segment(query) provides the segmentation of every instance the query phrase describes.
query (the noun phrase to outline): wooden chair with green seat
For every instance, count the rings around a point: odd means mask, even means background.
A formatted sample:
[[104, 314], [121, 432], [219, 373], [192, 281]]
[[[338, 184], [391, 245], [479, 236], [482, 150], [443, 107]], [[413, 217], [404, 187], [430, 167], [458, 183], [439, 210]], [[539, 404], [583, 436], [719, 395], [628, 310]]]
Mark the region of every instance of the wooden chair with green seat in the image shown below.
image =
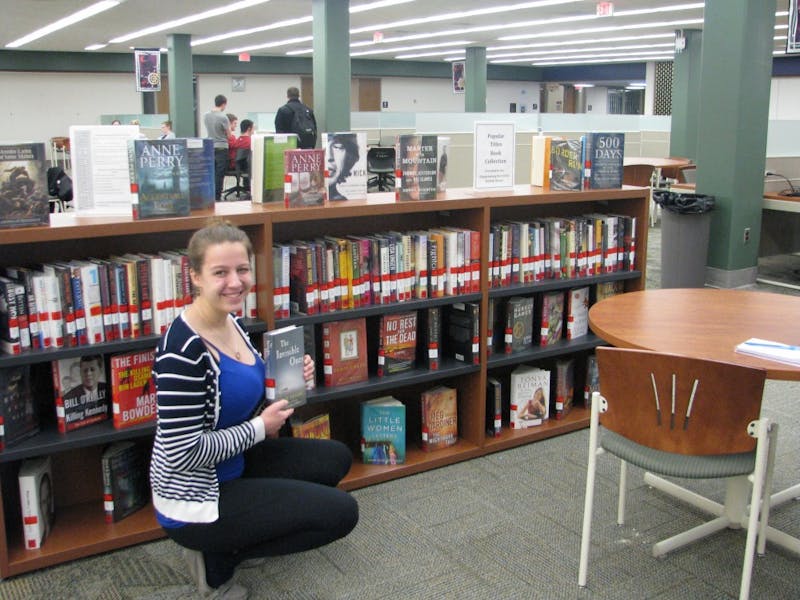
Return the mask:
[[[617, 523], [622, 526], [625, 521], [626, 482], [628, 462], [659, 476], [704, 479], [725, 479], [728, 487], [725, 506], [717, 505], [717, 518], [653, 545], [653, 555], [658, 556], [728, 527], [746, 526], [747, 532], [740, 586], [740, 599], [748, 599], [757, 537], [765, 535], [769, 506], [769, 486], [774, 452], [769, 452], [777, 427], [760, 415], [763, 390], [766, 373], [763, 369], [648, 351], [603, 347], [597, 349], [600, 389], [592, 398], [588, 467], [579, 570], [579, 586], [586, 587], [598, 455], [607, 452], [621, 459]], [[749, 515], [744, 524], [736, 520], [735, 511], [725, 510], [738, 502], [744, 512], [746, 498], [734, 491], [747, 490], [747, 478], [752, 478]], [[759, 551], [763, 551], [765, 541], [762, 536], [759, 540]]]

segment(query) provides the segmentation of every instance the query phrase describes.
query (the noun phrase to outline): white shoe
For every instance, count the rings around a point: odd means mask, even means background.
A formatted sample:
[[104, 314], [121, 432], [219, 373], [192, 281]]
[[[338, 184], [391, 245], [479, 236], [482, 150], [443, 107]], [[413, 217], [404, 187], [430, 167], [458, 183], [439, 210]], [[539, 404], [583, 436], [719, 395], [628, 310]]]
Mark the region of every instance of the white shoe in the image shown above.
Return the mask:
[[193, 550], [187, 548], [183, 548], [183, 553], [190, 573], [202, 597], [217, 600], [246, 600], [249, 594], [248, 590], [244, 587], [235, 583], [231, 579], [216, 589], [209, 586], [206, 579], [204, 558], [202, 552]]
[[235, 583], [231, 580], [230, 580], [218, 588], [212, 590], [213, 593], [208, 597], [214, 600], [247, 600], [249, 593], [245, 587]]
[[247, 569], [258, 568], [266, 564], [268, 558], [264, 557], [260, 557], [256, 558], [248, 559], [243, 561], [237, 565], [237, 569]]

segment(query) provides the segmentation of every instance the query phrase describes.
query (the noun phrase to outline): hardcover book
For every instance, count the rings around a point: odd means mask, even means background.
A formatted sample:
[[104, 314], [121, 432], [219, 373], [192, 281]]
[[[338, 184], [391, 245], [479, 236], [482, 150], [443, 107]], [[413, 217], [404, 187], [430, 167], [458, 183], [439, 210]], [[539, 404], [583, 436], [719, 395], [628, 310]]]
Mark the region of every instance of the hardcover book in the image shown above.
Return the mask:
[[322, 325], [323, 365], [325, 387], [344, 385], [363, 382], [368, 379], [366, 328], [365, 317], [340, 321], [327, 322]]
[[580, 139], [560, 139], [551, 141], [550, 190], [573, 190], [578, 191], [582, 189], [583, 173], [581, 162], [582, 148]]
[[266, 397], [269, 402], [284, 399], [289, 402], [289, 407], [296, 407], [306, 403], [306, 394], [307, 388], [303, 373], [304, 349], [304, 331], [302, 326], [292, 325], [264, 333], [264, 346], [263, 350], [266, 376]]
[[478, 364], [480, 357], [480, 304], [476, 302], [469, 303], [456, 303], [445, 306], [445, 324], [443, 334], [445, 351], [447, 355], [454, 358], [458, 361], [470, 364]]
[[531, 183], [532, 185], [541, 187], [546, 190], [550, 188], [550, 172], [551, 144], [553, 139], [551, 136], [537, 135], [532, 137], [531, 158]]
[[40, 431], [38, 405], [35, 401], [31, 387], [30, 365], [17, 366], [0, 368], [0, 452], [8, 447], [32, 436]]
[[437, 190], [437, 153], [438, 143], [436, 135], [404, 134], [397, 136], [396, 147], [396, 169], [398, 174], [397, 185], [397, 199], [402, 200], [427, 200], [436, 198]]
[[361, 199], [367, 199], [367, 141], [365, 132], [336, 132], [336, 133], [322, 133], [322, 144], [325, 154], [325, 174], [328, 197], [330, 201]]
[[304, 421], [294, 416], [290, 419], [292, 437], [312, 439], [331, 439], [330, 424], [330, 417], [328, 413], [324, 413]]
[[564, 293], [560, 291], [542, 293], [542, 303], [537, 316], [537, 322], [539, 334], [539, 346], [545, 346], [553, 345], [562, 339], [564, 315]]
[[525, 365], [518, 367], [511, 373], [510, 386], [510, 428], [515, 429], [523, 429], [535, 426], [541, 425], [544, 420], [548, 419], [549, 413], [550, 385], [550, 372], [544, 369]]
[[122, 429], [142, 423], [155, 421], [157, 417], [155, 381], [152, 376], [152, 370], [154, 358], [154, 350], [143, 350], [113, 355], [110, 360], [113, 425], [117, 429]]
[[533, 318], [534, 298], [530, 296], [514, 296], [507, 301], [506, 308], [506, 319], [504, 340], [505, 344], [505, 353], [512, 353], [527, 349], [533, 344]]
[[380, 315], [380, 322], [378, 358], [378, 365], [377, 372], [379, 376], [399, 373], [412, 370], [415, 366], [417, 350], [417, 311], [404, 312], [406, 313]]
[[620, 280], [616, 280], [614, 281], [604, 282], [596, 284], [596, 297], [595, 301], [598, 302], [606, 298], [611, 297], [624, 292], [624, 281]]
[[421, 448], [425, 451], [433, 451], [453, 445], [458, 442], [458, 426], [457, 389], [445, 386], [439, 386], [421, 393]]
[[101, 355], [96, 354], [51, 361], [58, 431], [63, 433], [109, 419], [109, 400], [104, 361]]
[[[24, 299], [24, 286], [4, 277], [0, 277], [0, 349], [7, 354], [19, 354], [22, 350], [20, 319], [20, 309], [25, 313], [27, 306], [18, 304], [17, 298], [20, 294]], [[27, 348], [30, 348], [30, 337], [28, 332], [28, 341]]]
[[575, 358], [569, 358], [567, 359], [561, 359], [556, 361], [554, 370], [555, 380], [554, 409], [554, 415], [556, 419], [562, 419], [569, 413], [573, 405], [574, 395], [574, 370]]
[[23, 461], [18, 474], [21, 510], [25, 547], [30, 550], [40, 548], [52, 529], [54, 519], [55, 509], [52, 480], [52, 465], [50, 456], [27, 459]]
[[567, 302], [567, 315], [566, 319], [567, 323], [567, 339], [574, 339], [588, 335], [589, 330], [588, 324], [589, 294], [590, 289], [587, 285], [579, 288], [575, 288], [568, 291]]
[[191, 208], [189, 181], [189, 160], [186, 139], [176, 138], [161, 140], [132, 140], [129, 144], [130, 176], [133, 213], [134, 219], [143, 219], [176, 216], [189, 216]]
[[297, 136], [293, 134], [255, 134], [251, 136], [252, 158], [251, 189], [252, 202], [257, 203], [284, 202], [284, 150], [297, 149]]
[[209, 138], [187, 138], [186, 142], [187, 146], [189, 166], [189, 189], [191, 210], [200, 210], [213, 207], [215, 203], [214, 154], [213, 140]]
[[385, 396], [361, 403], [361, 446], [363, 462], [367, 464], [391, 465], [404, 463], [406, 454], [406, 409], [403, 403], [391, 396]]
[[11, 228], [49, 225], [49, 197], [47, 181], [47, 163], [44, 143], [22, 143], [20, 144], [0, 144], [0, 228]]
[[486, 402], [486, 434], [490, 437], [500, 437], [502, 428], [502, 385], [500, 380], [494, 377], [487, 377]]
[[599, 372], [596, 355], [594, 354], [587, 355], [586, 364], [586, 376], [584, 388], [584, 405], [586, 409], [591, 408], [592, 395], [595, 391], [599, 392]]
[[149, 500], [148, 465], [149, 461], [145, 449], [131, 441], [112, 442], [103, 453], [101, 461], [102, 465], [104, 503], [105, 519], [107, 523], [113, 523], [121, 520], [145, 506]]
[[321, 149], [286, 149], [284, 153], [284, 202], [286, 207], [298, 207], [322, 205], [327, 198], [327, 191], [325, 185], [325, 151]]
[[589, 133], [585, 135], [584, 152], [584, 189], [606, 189], [622, 187], [623, 175], [624, 147], [624, 133]]
[[418, 328], [420, 337], [419, 343], [417, 344], [419, 364], [427, 366], [431, 370], [437, 370], [440, 364], [442, 343], [442, 324], [441, 307], [436, 306], [421, 309], [418, 314], [419, 322]]

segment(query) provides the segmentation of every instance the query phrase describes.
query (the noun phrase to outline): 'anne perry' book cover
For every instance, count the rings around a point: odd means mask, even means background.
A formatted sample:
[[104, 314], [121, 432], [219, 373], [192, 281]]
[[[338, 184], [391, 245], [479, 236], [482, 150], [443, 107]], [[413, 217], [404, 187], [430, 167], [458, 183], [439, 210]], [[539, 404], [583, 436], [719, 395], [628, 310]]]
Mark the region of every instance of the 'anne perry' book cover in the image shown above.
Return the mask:
[[327, 198], [325, 183], [325, 151], [321, 149], [289, 149], [284, 151], [284, 200], [286, 208], [323, 205]]
[[129, 141], [129, 158], [131, 191], [134, 219], [143, 219], [176, 216], [189, 216], [191, 208], [187, 140], [182, 138], [160, 140], [148, 140], [138, 139]]
[[403, 403], [391, 396], [385, 396], [361, 403], [361, 446], [363, 462], [369, 464], [391, 465], [404, 463], [406, 454], [406, 408]]
[[112, 356], [110, 360], [113, 424], [116, 429], [121, 429], [146, 422], [155, 421], [157, 416], [155, 383], [152, 376], [152, 370], [154, 359], [154, 350], [144, 350], [125, 353]]
[[49, 224], [49, 198], [47, 182], [47, 164], [44, 143], [21, 143], [19, 144], [0, 144], [0, 228], [40, 226]]

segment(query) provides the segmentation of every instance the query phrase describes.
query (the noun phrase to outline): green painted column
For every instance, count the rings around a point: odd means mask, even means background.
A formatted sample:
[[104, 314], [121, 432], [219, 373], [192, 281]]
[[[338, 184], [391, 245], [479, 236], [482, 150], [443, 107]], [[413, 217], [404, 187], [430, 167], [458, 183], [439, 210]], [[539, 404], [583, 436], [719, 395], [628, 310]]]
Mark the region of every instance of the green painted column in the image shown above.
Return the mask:
[[670, 144], [670, 156], [690, 158], [695, 161], [697, 157], [697, 142], [699, 110], [699, 97], [701, 81], [702, 32], [698, 30], [684, 30], [685, 48], [682, 52], [676, 52], [673, 64], [673, 77]]
[[486, 55], [486, 47], [467, 47], [466, 52], [465, 77], [465, 112], [486, 112], [486, 107], [487, 68]]
[[192, 55], [190, 42], [192, 37], [188, 34], [168, 34], [168, 81], [170, 112], [170, 119], [173, 124], [173, 130], [178, 137], [193, 137], [197, 135], [196, 129]]
[[[713, 212], [706, 279], [709, 285], [728, 288], [755, 283], [761, 219], [774, 31], [776, 0], [706, 0], [701, 65], [702, 79], [698, 125], [697, 162], [697, 192], [716, 196], [716, 206]], [[749, 240], [745, 241], [744, 229], [749, 229]]]
[[319, 131], [350, 131], [350, 88], [351, 74], [349, 46], [349, 0], [312, 0], [313, 32], [313, 58], [314, 110]]

